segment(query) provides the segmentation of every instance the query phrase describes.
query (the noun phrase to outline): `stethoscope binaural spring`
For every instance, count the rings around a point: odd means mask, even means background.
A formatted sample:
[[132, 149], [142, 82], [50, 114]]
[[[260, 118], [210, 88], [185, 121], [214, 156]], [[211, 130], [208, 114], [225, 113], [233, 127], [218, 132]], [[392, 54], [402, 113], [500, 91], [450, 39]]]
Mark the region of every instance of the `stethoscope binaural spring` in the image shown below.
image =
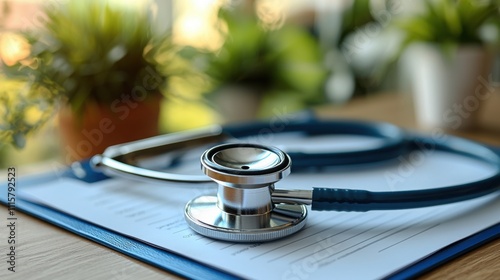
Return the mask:
[[[289, 123], [284, 132], [300, 132], [308, 135], [345, 134], [375, 137], [383, 140], [380, 145], [362, 150], [338, 152], [325, 151], [320, 153], [297, 152], [288, 154], [275, 147], [250, 143], [223, 143], [207, 149], [201, 156], [201, 166], [204, 176], [173, 174], [152, 170], [138, 166], [138, 159], [152, 155], [188, 148], [208, 142], [222, 142], [227, 134], [238, 137], [256, 134], [266, 125], [261, 122], [222, 128], [218, 127], [152, 138], [108, 148], [103, 154], [92, 159], [94, 165], [109, 175], [169, 181], [198, 182], [212, 180], [218, 184], [216, 195], [198, 197], [187, 203], [184, 213], [186, 221], [193, 230], [201, 234], [215, 239], [238, 242], [251, 242], [275, 240], [297, 232], [305, 225], [307, 214], [306, 205], [311, 205], [311, 210], [348, 211], [391, 210], [424, 207], [450, 203], [476, 198], [500, 190], [500, 156], [489, 147], [459, 138], [448, 137], [444, 140], [409, 135], [398, 128], [389, 124], [348, 121], [327, 121], [310, 120], [302, 122]], [[465, 184], [429, 189], [405, 191], [374, 192], [363, 190], [327, 188], [314, 188], [310, 190], [277, 190], [274, 184], [290, 174], [292, 165], [300, 168], [339, 165], [350, 165], [387, 160], [424, 147], [431, 147], [435, 150], [456, 154], [484, 161], [495, 168], [495, 173], [488, 178]]]

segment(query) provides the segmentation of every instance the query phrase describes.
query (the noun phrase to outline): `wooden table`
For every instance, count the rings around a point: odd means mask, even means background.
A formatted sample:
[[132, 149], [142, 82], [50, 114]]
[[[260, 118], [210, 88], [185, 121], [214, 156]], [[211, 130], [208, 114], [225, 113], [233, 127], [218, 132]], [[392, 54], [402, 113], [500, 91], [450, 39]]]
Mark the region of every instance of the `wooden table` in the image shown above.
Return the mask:
[[[6, 239], [1, 241], [1, 252], [0, 279], [105, 279], [109, 280], [128, 279], [173, 279], [177, 277], [73, 234], [24, 214], [18, 213], [18, 224], [16, 237], [18, 238], [16, 273], [7, 272], [5, 260]], [[425, 130], [417, 126], [414, 121], [411, 100], [408, 96], [393, 94], [381, 94], [355, 100], [345, 106], [339, 107], [325, 106], [317, 109], [321, 117], [347, 118], [364, 119], [391, 122], [402, 127], [415, 130]], [[421, 279], [440, 279], [444, 278], [465, 279], [491, 279], [500, 277], [500, 240], [496, 240], [448, 263], [424, 275]], [[497, 116], [497, 108], [500, 108], [500, 97], [494, 96], [488, 103], [480, 120], [481, 126], [471, 131], [451, 131], [450, 133], [490, 144], [500, 145], [500, 120]], [[4, 206], [0, 211], [1, 220], [6, 222], [7, 212]], [[0, 236], [7, 236], [6, 227], [2, 226]], [[20, 176], [25, 173], [22, 166], [17, 168]]]

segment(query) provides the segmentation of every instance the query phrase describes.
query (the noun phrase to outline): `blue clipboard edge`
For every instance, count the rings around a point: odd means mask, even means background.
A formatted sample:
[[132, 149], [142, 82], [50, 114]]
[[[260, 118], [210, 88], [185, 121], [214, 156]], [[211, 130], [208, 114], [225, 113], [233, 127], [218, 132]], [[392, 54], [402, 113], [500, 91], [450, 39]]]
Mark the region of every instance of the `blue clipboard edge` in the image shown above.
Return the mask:
[[[16, 210], [32, 216], [119, 252], [148, 264], [189, 279], [241, 279], [236, 276], [200, 263], [172, 252], [169, 252], [153, 246], [95, 225], [53, 209], [23, 200], [17, 199], [16, 204]], [[386, 277], [391, 280], [415, 278], [436, 268], [445, 263], [463, 255], [483, 245], [500, 237], [500, 223], [465, 238], [439, 250], [425, 258]], [[50, 181], [58, 178], [61, 174], [52, 173], [29, 177], [22, 180], [22, 185], [32, 185]], [[8, 205], [5, 194], [0, 194], [0, 204]], [[106, 178], [85, 178], [86, 182], [98, 181]], [[62, 176], [75, 177], [70, 170], [66, 170]], [[86, 169], [87, 162], [82, 162]]]
[[441, 249], [420, 261], [394, 273], [388, 276], [386, 279], [396, 280], [399, 279], [409, 279], [417, 277], [434, 269], [446, 263], [488, 243], [499, 238], [500, 238], [500, 222], [475, 234], [467, 237]]

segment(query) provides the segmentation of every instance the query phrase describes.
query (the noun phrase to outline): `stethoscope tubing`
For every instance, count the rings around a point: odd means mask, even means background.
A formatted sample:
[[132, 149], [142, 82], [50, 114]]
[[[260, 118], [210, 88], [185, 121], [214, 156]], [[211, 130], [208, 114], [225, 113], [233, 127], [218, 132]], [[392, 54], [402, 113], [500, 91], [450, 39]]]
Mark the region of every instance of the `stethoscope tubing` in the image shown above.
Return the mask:
[[[229, 125], [222, 127], [220, 132], [210, 134], [210, 138], [219, 139], [219, 134], [231, 138], [241, 138], [276, 133], [299, 132], [308, 136], [338, 134], [346, 134], [373, 137], [381, 139], [379, 146], [355, 151], [314, 153], [298, 152], [289, 152], [293, 169], [308, 168], [321, 168], [327, 166], [340, 166], [372, 163], [392, 160], [402, 155], [417, 151], [422, 151], [422, 147], [432, 147], [432, 151], [447, 152], [478, 160], [487, 163], [495, 168], [495, 172], [487, 178], [464, 184], [427, 189], [400, 191], [373, 192], [365, 190], [361, 190], [326, 188], [313, 188], [310, 199], [312, 203], [312, 210], [327, 211], [360, 211], [405, 209], [432, 206], [456, 202], [480, 197], [500, 190], [500, 155], [491, 148], [484, 145], [463, 139], [450, 136], [434, 139], [430, 137], [411, 134], [391, 124], [360, 121], [343, 120], [327, 121], [312, 119], [308, 119], [287, 123], [275, 129], [266, 122], [254, 122], [245, 124]], [[97, 166], [109, 163], [117, 164], [122, 169], [118, 171], [112, 168], [108, 173], [124, 175], [130, 178], [137, 177], [150, 178], [166, 181], [202, 182], [204, 177], [163, 173], [158, 171], [143, 170], [119, 159], [128, 158], [116, 151], [126, 150], [123, 145], [118, 149], [111, 149], [108, 154], [113, 156], [97, 156]], [[175, 143], [182, 143], [184, 137], [174, 137]], [[169, 140], [159, 139], [156, 144], [168, 144]], [[139, 148], [130, 149], [134, 155], [140, 152]], [[145, 150], [151, 152], [153, 148], [149, 147]], [[138, 175], [138, 170], [144, 173]], [[136, 142], [134, 147], [140, 145]]]
[[493, 193], [500, 190], [500, 155], [492, 149], [480, 144], [465, 140], [453, 137], [448, 137], [444, 140], [432, 140], [427, 137], [413, 136], [407, 142], [407, 153], [414, 151], [422, 151], [423, 145], [428, 145], [433, 147], [432, 151], [447, 152], [479, 160], [495, 167], [494, 173], [488, 177], [477, 181], [455, 185], [429, 189], [425, 189], [402, 191], [396, 191], [374, 192], [363, 190], [317, 188], [313, 189], [312, 205], [311, 209], [319, 211], [349, 211], [362, 212], [374, 210], [392, 210], [418, 208], [446, 204], [468, 200], [476, 198]]
[[[244, 124], [228, 125], [222, 128], [223, 133], [238, 139], [240, 138], [263, 135], [262, 138], [272, 137], [273, 133], [283, 133], [298, 132], [307, 136], [330, 135], [352, 135], [372, 137], [382, 140], [378, 146], [360, 150], [341, 152], [330, 152], [314, 153], [298, 152], [292, 151], [287, 153], [292, 158], [293, 162], [292, 168], [302, 168], [362, 164], [383, 161], [389, 159], [396, 158], [404, 152], [406, 148], [406, 140], [407, 134], [401, 129], [393, 125], [386, 123], [382, 123], [350, 120], [346, 121], [342, 120], [325, 120], [310, 119], [301, 121], [291, 122], [274, 131], [268, 122], [252, 122]], [[258, 136], [256, 142], [260, 141]]]

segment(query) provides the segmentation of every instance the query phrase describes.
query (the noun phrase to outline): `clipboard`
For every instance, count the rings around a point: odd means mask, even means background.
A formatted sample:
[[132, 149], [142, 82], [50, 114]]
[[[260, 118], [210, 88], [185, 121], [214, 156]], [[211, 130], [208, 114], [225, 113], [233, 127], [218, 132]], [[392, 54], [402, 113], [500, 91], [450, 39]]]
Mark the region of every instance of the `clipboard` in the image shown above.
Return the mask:
[[[16, 199], [16, 211], [20, 211], [102, 245], [143, 262], [174, 274], [192, 279], [239, 279], [239, 277], [203, 264], [177, 254], [158, 248], [85, 221], [53, 209], [24, 200]], [[499, 223], [441, 249], [425, 258], [388, 276], [387, 279], [406, 279], [419, 276], [445, 263], [495, 239], [500, 237], [500, 223]], [[34, 186], [41, 183], [46, 183], [52, 180], [57, 180], [60, 176], [76, 178], [89, 182], [94, 182], [108, 179], [105, 175], [93, 172], [88, 161], [81, 161], [79, 167], [83, 169], [87, 175], [83, 177], [77, 177], [69, 167], [60, 174], [50, 173], [24, 178], [18, 178], [18, 187], [27, 186]], [[6, 192], [2, 192], [0, 199], [1, 204], [7, 205], [7, 199]]]

